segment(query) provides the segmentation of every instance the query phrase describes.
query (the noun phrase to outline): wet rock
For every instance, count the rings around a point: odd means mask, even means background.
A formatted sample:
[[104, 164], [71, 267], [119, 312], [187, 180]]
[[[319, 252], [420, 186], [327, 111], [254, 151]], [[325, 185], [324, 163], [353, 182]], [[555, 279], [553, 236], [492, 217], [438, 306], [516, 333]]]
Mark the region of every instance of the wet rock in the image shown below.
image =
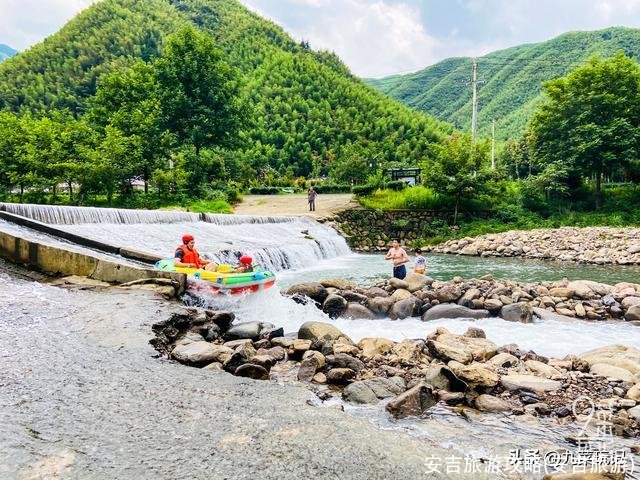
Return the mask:
[[214, 324], [209, 326], [206, 330], [204, 337], [205, 340], [209, 342], [216, 340], [222, 337], [222, 330], [218, 325]]
[[420, 416], [430, 408], [437, 403], [437, 399], [431, 387], [423, 383], [421, 383], [394, 398], [386, 405], [385, 409], [396, 418], [402, 418], [410, 416]]
[[335, 294], [329, 294], [322, 304], [322, 311], [328, 314], [330, 318], [336, 318], [342, 315], [346, 309], [348, 304], [347, 300], [343, 297], [339, 295]]
[[219, 327], [223, 332], [230, 328], [235, 319], [235, 315], [233, 313], [224, 311], [213, 311], [207, 310], [206, 313], [207, 320], [212, 322]]
[[347, 290], [342, 292], [342, 296], [348, 301], [346, 302], [352, 302], [359, 303], [363, 305], [366, 305], [369, 299], [367, 296], [357, 292]]
[[357, 288], [357, 285], [353, 282], [345, 279], [337, 278], [331, 279], [324, 279], [319, 281], [320, 284], [326, 288], [331, 288], [329, 287], [335, 288], [339, 290], [351, 290]]
[[391, 298], [385, 297], [375, 297], [377, 298], [372, 298], [368, 301], [367, 306], [370, 310], [377, 314], [381, 316], [386, 316], [394, 304], [395, 302]]
[[395, 343], [385, 338], [363, 338], [357, 345], [362, 351], [362, 356], [366, 358], [372, 358], [377, 355], [383, 355], [391, 351]]
[[225, 340], [245, 339], [258, 340], [263, 330], [269, 330], [275, 328], [273, 324], [262, 322], [252, 321], [254, 322], [246, 322], [235, 325], [229, 328], [224, 335]]
[[237, 376], [250, 378], [258, 380], [268, 380], [269, 376], [268, 372], [263, 366], [248, 363], [239, 366], [235, 371], [235, 375]]
[[484, 412], [495, 413], [506, 412], [511, 411], [512, 407], [508, 402], [500, 398], [491, 395], [485, 394], [480, 394], [474, 401], [475, 407], [479, 410]]
[[405, 280], [399, 279], [394, 277], [394, 278], [389, 279], [389, 285], [395, 289], [402, 289], [407, 290], [409, 286], [409, 285]]
[[511, 321], [523, 323], [531, 323], [532, 319], [533, 311], [531, 305], [525, 302], [519, 302], [512, 304], [508, 305], [504, 305], [500, 311], [500, 317], [507, 321]]
[[309, 282], [291, 286], [286, 293], [288, 295], [299, 299], [302, 297], [307, 297], [313, 300], [319, 304], [322, 304], [328, 295], [327, 289], [319, 282]]
[[505, 375], [500, 378], [500, 382], [504, 388], [511, 391], [521, 389], [536, 392], [554, 391], [559, 389], [563, 385], [559, 382], [554, 380], [545, 379], [531, 375], [515, 374], [508, 374], [510, 375]]
[[411, 296], [411, 297], [395, 302], [389, 312], [389, 317], [393, 320], [400, 319], [404, 319], [410, 317], [416, 316], [419, 314], [422, 303], [417, 297]]
[[377, 318], [376, 314], [363, 305], [356, 303], [350, 302], [352, 303], [348, 303], [347, 309], [345, 311], [342, 316], [347, 318], [358, 319], [370, 319], [372, 320]]
[[171, 353], [173, 358], [183, 363], [196, 366], [202, 366], [219, 360], [220, 357], [224, 355], [231, 355], [234, 351], [231, 349], [220, 345], [216, 345], [202, 341], [194, 342], [184, 345], [177, 346]]
[[333, 368], [348, 368], [358, 373], [362, 371], [365, 367], [364, 363], [360, 360], [356, 358], [349, 355], [342, 353], [338, 353], [340, 354], [329, 355], [325, 357], [326, 363]]
[[326, 374], [327, 382], [331, 384], [337, 384], [339, 385], [348, 383], [355, 377], [356, 373], [355, 371], [349, 368], [331, 368]]
[[260, 340], [270, 340], [273, 338], [282, 337], [284, 334], [284, 329], [281, 327], [274, 327], [272, 328], [266, 327], [260, 330]]
[[473, 310], [460, 305], [448, 303], [443, 303], [434, 306], [424, 313], [422, 317], [422, 321], [427, 321], [445, 318], [470, 318], [474, 319], [485, 318], [489, 316], [489, 312], [486, 310]]
[[345, 344], [353, 344], [350, 338], [333, 325], [328, 323], [311, 321], [301, 325], [298, 331], [298, 338], [309, 340], [316, 346], [328, 342], [339, 342]]

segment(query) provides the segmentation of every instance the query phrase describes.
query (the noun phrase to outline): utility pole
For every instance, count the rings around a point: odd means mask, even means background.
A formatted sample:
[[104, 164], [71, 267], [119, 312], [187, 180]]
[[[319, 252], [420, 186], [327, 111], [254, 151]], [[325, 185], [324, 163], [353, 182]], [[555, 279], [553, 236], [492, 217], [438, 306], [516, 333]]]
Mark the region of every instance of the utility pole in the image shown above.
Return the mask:
[[492, 136], [491, 157], [491, 169], [495, 169], [495, 119], [492, 119]]
[[472, 142], [474, 145], [476, 141], [477, 119], [477, 61], [475, 57], [472, 60], [472, 115], [471, 126]]

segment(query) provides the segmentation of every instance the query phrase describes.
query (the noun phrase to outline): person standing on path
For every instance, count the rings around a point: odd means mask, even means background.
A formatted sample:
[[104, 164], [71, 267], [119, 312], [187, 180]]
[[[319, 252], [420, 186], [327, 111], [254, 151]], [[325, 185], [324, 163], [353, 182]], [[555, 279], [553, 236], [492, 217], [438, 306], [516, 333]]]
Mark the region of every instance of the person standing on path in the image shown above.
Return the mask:
[[410, 261], [409, 257], [405, 250], [401, 247], [398, 239], [394, 239], [392, 242], [392, 246], [389, 250], [385, 257], [385, 260], [393, 260], [393, 277], [400, 279], [404, 279], [406, 276], [406, 269], [405, 264]]
[[317, 193], [313, 187], [310, 187], [307, 193], [308, 195], [309, 211], [315, 211], [315, 200], [317, 196]]

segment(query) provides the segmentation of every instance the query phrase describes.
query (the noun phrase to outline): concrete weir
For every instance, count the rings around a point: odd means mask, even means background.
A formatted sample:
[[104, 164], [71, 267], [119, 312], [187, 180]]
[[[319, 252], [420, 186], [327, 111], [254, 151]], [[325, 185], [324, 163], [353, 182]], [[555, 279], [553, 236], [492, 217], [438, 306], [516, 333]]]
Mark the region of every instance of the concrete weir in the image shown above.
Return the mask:
[[[186, 274], [167, 272], [120, 263], [84, 253], [67, 250], [62, 248], [48, 245], [0, 231], [0, 257], [17, 264], [22, 265], [41, 272], [53, 275], [77, 275], [115, 284], [119, 284], [152, 278], [161, 278], [170, 279], [178, 284], [177, 293], [183, 293], [186, 286]], [[128, 257], [143, 261], [136, 252], [127, 248]], [[122, 253], [123, 248], [110, 251], [105, 248], [98, 248], [113, 254]], [[150, 263], [152, 259], [148, 255], [145, 262]], [[22, 222], [13, 222], [26, 226], [33, 227]], [[39, 223], [26, 219], [22, 219], [30, 223]], [[8, 214], [2, 211], [4, 220]], [[77, 243], [89, 246], [79, 240]], [[56, 234], [48, 230], [46, 233]]]

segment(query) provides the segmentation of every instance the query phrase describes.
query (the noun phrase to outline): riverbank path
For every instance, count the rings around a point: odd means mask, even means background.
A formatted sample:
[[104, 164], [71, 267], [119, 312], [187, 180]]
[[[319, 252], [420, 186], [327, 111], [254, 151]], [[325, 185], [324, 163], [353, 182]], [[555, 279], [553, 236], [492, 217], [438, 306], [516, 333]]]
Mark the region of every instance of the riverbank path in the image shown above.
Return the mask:
[[334, 213], [337, 211], [358, 206], [358, 203], [354, 199], [352, 194], [322, 194], [317, 196], [316, 203], [316, 210], [313, 212], [309, 212], [306, 194], [288, 194], [286, 195], [245, 195], [241, 203], [235, 206], [233, 213], [247, 215], [262, 215], [266, 216], [275, 215], [306, 215], [314, 217], [323, 217]]

